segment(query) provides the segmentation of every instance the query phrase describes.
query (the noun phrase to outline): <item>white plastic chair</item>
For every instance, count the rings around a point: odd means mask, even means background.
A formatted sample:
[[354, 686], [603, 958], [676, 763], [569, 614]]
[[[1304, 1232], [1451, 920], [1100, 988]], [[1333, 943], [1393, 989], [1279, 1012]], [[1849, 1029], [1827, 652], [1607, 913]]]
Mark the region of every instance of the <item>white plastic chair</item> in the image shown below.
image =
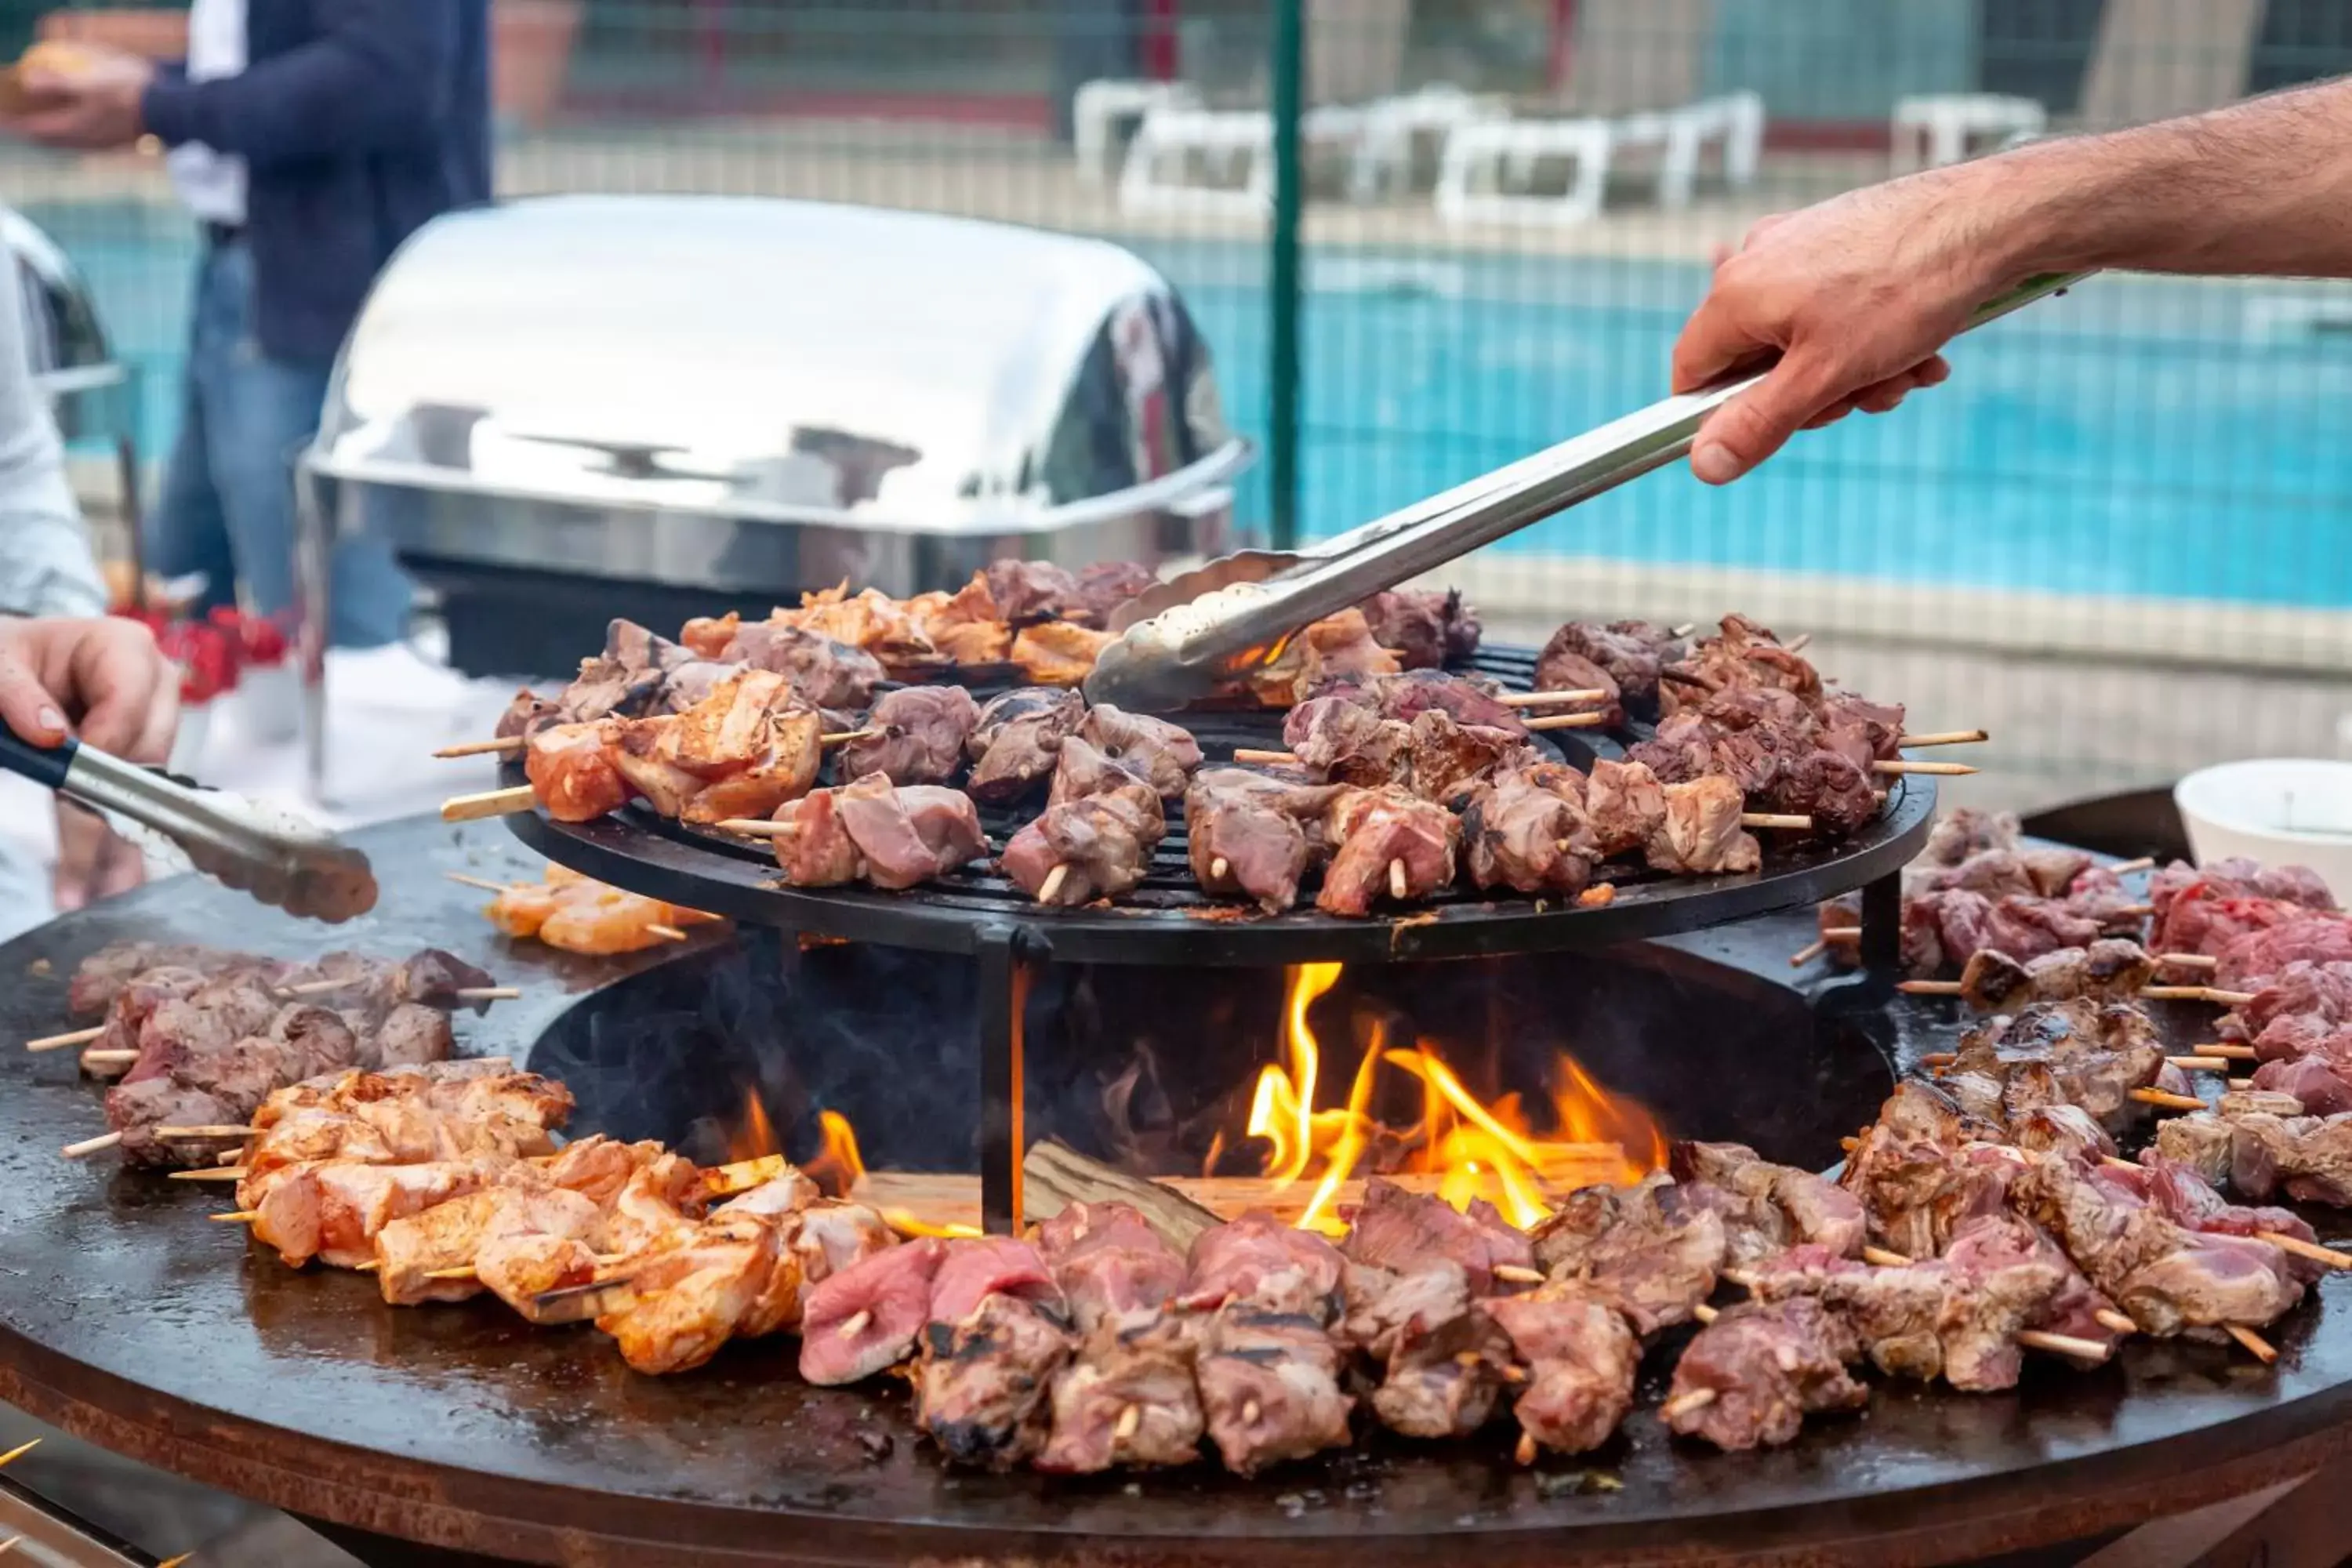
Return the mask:
[[1073, 98], [1074, 151], [1077, 174], [1082, 184], [1098, 188], [1110, 183], [1116, 171], [1116, 133], [1124, 121], [1139, 121], [1157, 108], [1193, 106], [1199, 102], [1194, 89], [1186, 83], [1098, 78], [1080, 85]]
[[[1447, 224], [1489, 223], [1566, 227], [1588, 221], [1601, 214], [1610, 168], [1621, 142], [1644, 128], [1628, 122], [1585, 117], [1574, 120], [1482, 121], [1458, 127], [1445, 142], [1434, 194], [1436, 211]], [[1558, 196], [1514, 194], [1510, 187], [1525, 185], [1541, 160], [1565, 157], [1571, 162], [1567, 189]], [[1663, 120], [1654, 128], [1657, 141], [1664, 142]]]
[[2036, 100], [2002, 94], [1935, 94], [1903, 97], [1895, 102], [1891, 121], [1892, 166], [1898, 173], [1959, 163], [1968, 157], [1978, 139], [1998, 144], [2017, 134], [2040, 134], [2049, 122], [2045, 108]]
[[[1129, 146], [1118, 187], [1118, 206], [1125, 212], [1257, 216], [1270, 209], [1274, 193], [1273, 117], [1264, 110], [1217, 110], [1191, 107], [1164, 107], [1149, 110]], [[1300, 136], [1306, 143], [1343, 143], [1352, 153], [1364, 133], [1365, 110], [1353, 107], [1330, 106], [1310, 110], [1300, 120]], [[1239, 183], [1222, 185], [1195, 184], [1190, 177], [1194, 160], [1228, 176], [1239, 166]]]
[[1433, 84], [1412, 93], [1374, 100], [1363, 106], [1361, 132], [1349, 164], [1348, 190], [1351, 200], [1370, 200], [1411, 186], [1418, 138], [1424, 134], [1435, 136], [1442, 149], [1444, 140], [1463, 126], [1508, 118], [1505, 101], [1474, 95], [1450, 84]]

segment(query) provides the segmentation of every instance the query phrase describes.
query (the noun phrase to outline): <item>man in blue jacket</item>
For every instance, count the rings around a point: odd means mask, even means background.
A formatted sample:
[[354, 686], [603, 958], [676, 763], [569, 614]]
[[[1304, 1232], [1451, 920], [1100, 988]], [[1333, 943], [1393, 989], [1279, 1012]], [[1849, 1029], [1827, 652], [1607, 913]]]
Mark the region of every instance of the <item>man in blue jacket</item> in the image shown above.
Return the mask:
[[[183, 426], [155, 513], [152, 563], [166, 574], [206, 573], [215, 603], [228, 603], [239, 579], [262, 614], [284, 613], [293, 603], [291, 458], [316, 430], [333, 358], [377, 272], [398, 245], [433, 216], [490, 196], [488, 0], [193, 0], [188, 59], [161, 67], [136, 57], [92, 50], [59, 68], [27, 67], [23, 86], [31, 107], [16, 128], [47, 145], [91, 150], [126, 145], [152, 133], [169, 148], [173, 182], [203, 226], [205, 242], [194, 297]], [[383, 542], [355, 539], [339, 552], [332, 584], [333, 640], [346, 646], [379, 646], [403, 635], [411, 593]]]

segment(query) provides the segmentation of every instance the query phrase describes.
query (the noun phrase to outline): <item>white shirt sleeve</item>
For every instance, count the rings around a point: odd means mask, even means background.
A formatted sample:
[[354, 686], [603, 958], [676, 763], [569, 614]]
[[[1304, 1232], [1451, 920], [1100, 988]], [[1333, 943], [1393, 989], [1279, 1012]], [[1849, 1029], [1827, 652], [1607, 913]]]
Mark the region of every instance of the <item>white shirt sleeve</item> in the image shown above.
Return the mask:
[[97, 616], [104, 613], [107, 602], [88, 532], [67, 479], [61, 443], [49, 408], [34, 385], [27, 345], [24, 286], [16, 259], [5, 245], [0, 245], [0, 610], [26, 616]]

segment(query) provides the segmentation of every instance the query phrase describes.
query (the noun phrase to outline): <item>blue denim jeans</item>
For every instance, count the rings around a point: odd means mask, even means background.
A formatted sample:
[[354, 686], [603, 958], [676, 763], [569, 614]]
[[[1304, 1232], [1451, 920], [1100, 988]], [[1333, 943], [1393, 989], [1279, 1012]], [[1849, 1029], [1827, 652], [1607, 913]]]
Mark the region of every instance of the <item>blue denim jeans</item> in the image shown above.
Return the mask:
[[[200, 261], [194, 297], [182, 424], [150, 526], [149, 562], [168, 577], [201, 572], [209, 578], [205, 607], [236, 603], [236, 585], [242, 582], [255, 611], [277, 617], [296, 605], [293, 463], [319, 424], [331, 367], [276, 362], [263, 355], [253, 335], [253, 272], [249, 252], [241, 242], [208, 245]], [[339, 542], [331, 567], [330, 637], [336, 646], [369, 647], [398, 640], [405, 631], [414, 590], [384, 542], [356, 537]]]

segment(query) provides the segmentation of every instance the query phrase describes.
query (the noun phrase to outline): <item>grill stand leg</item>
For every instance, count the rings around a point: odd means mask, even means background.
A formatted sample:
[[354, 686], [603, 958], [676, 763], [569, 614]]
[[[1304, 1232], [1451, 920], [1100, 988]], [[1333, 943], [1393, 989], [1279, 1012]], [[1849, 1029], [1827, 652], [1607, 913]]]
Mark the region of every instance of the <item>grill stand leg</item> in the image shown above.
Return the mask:
[[1902, 879], [1899, 869], [1865, 885], [1863, 890], [1860, 953], [1863, 969], [1879, 976], [1891, 976], [1901, 965]]
[[990, 1234], [1016, 1235], [1024, 1220], [1022, 1164], [1025, 1155], [1024, 1032], [1025, 1006], [1035, 958], [1024, 933], [1014, 927], [989, 926], [980, 931], [975, 955], [979, 964], [980, 1063], [980, 1154], [982, 1226]]

